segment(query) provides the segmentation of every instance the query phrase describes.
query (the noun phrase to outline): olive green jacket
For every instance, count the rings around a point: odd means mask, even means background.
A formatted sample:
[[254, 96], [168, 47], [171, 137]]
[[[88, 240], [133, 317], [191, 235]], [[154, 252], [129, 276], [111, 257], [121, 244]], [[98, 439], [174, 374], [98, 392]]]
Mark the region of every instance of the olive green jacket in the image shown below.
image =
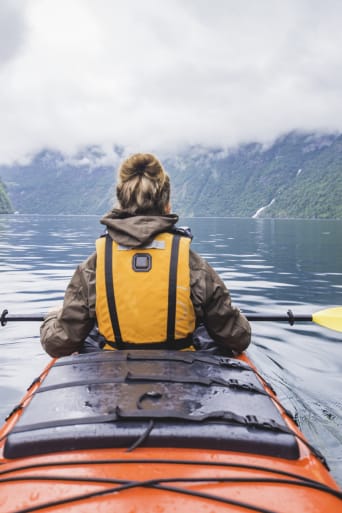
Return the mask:
[[[54, 357], [69, 355], [80, 350], [85, 339], [96, 323], [96, 314], [95, 310], [96, 296], [95, 280], [96, 276], [96, 252], [84, 262], [78, 266], [66, 290], [62, 308], [50, 311], [47, 315], [41, 327], [41, 343], [46, 352]], [[211, 268], [207, 262], [194, 252], [190, 250], [190, 273], [191, 297], [195, 311], [197, 324], [203, 323], [212, 338], [222, 350], [230, 350], [239, 353], [248, 347], [251, 337], [251, 331], [249, 323], [239, 310], [232, 305], [228, 290], [215, 271]], [[128, 216], [117, 210], [113, 210], [101, 219], [101, 223], [105, 225], [111, 238], [120, 244], [131, 247], [138, 247], [151, 241], [157, 234], [171, 229], [178, 220], [178, 216], [173, 214], [161, 216]]]

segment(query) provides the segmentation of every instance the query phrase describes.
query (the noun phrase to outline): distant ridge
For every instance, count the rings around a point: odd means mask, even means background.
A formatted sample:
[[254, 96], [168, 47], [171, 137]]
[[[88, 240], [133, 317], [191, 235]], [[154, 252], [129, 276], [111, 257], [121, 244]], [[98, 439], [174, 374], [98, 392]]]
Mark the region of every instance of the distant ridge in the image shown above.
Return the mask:
[[[181, 153], [164, 159], [159, 155], [172, 179], [172, 202], [173, 210], [183, 216], [314, 218], [320, 219], [331, 218], [342, 219], [342, 134], [306, 134], [293, 132], [283, 136], [267, 147], [257, 143], [247, 144], [231, 149], [192, 147]], [[23, 213], [52, 214], [102, 214], [113, 206], [115, 189], [115, 166], [90, 165], [95, 154], [94, 149], [89, 149], [89, 155], [85, 152], [71, 163], [58, 153], [40, 152], [29, 166], [0, 167], [0, 175], [5, 183], [14, 210]]]

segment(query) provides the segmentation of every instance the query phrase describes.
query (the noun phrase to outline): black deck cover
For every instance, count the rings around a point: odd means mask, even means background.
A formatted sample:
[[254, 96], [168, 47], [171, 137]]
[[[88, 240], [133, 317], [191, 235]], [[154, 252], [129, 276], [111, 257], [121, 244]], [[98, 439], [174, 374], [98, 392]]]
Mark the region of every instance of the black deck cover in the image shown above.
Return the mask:
[[286, 425], [274, 404], [265, 391], [254, 371], [246, 364], [233, 358], [209, 355], [203, 352], [186, 352], [147, 350], [113, 351], [72, 356], [59, 359], [52, 368], [7, 439], [5, 447], [5, 457], [14, 458], [75, 449], [106, 448], [118, 447], [132, 449], [137, 445], [148, 447], [183, 447], [235, 451], [269, 455], [290, 459], [298, 459], [298, 446], [295, 438]]

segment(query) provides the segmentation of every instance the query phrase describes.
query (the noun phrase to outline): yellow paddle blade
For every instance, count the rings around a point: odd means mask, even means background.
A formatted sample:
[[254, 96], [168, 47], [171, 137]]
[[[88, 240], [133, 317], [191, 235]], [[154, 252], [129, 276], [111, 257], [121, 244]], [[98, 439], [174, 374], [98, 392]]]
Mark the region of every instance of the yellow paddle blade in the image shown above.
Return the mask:
[[329, 308], [331, 309], [322, 310], [313, 314], [312, 317], [313, 322], [336, 331], [342, 332], [342, 307]]

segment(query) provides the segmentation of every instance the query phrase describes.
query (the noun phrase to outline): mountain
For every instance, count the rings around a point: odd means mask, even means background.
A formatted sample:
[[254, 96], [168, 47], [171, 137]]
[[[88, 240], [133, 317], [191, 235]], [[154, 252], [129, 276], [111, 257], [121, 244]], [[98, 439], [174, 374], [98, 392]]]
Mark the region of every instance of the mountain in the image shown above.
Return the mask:
[[113, 168], [97, 166], [93, 167], [82, 163], [89, 162], [82, 156], [74, 163], [67, 160], [59, 153], [44, 151], [36, 156], [30, 164], [10, 167], [0, 167], [0, 175], [5, 181], [14, 210], [20, 213], [35, 214], [98, 214], [107, 211], [112, 203], [114, 196], [114, 172]]
[[291, 133], [279, 139], [273, 144], [266, 148], [256, 143], [241, 146], [229, 152], [220, 151], [204, 153], [195, 157], [191, 154], [186, 158], [168, 166], [170, 174], [174, 174], [173, 185], [177, 192], [175, 204], [181, 214], [199, 216], [203, 215], [214, 216], [304, 218], [342, 218], [342, 135], [324, 135]]
[[[181, 153], [161, 159], [171, 178], [173, 210], [183, 216], [273, 217], [310, 218], [342, 218], [342, 134], [305, 134], [293, 132], [285, 135], [266, 147], [258, 143], [247, 144], [228, 150], [199, 147], [192, 147]], [[115, 172], [113, 166], [97, 164], [101, 156], [95, 148], [90, 148], [71, 162], [58, 153], [42, 152], [27, 166], [0, 167], [0, 175], [5, 183], [14, 209], [22, 213], [67, 214], [102, 214], [113, 206], [115, 192]]]
[[6, 213], [5, 214], [14, 212], [13, 211], [12, 206], [6, 191], [5, 186], [1, 180], [0, 181], [0, 214]]

